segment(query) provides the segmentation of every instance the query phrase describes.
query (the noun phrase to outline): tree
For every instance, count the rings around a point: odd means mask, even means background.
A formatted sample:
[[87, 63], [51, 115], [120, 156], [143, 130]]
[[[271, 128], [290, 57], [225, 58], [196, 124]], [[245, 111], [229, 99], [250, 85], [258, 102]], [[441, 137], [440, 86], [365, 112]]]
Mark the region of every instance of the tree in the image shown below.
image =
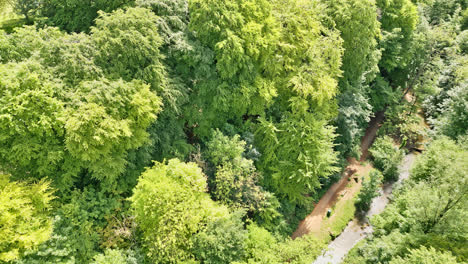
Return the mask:
[[312, 114], [306, 114], [303, 121], [294, 117], [285, 116], [284, 120], [278, 124], [273, 123], [264, 119], [260, 119], [260, 125], [256, 133], [259, 140], [258, 144], [262, 154], [260, 166], [263, 170], [271, 176], [263, 181], [275, 191], [275, 193], [282, 197], [287, 197], [290, 201], [300, 204], [305, 202], [304, 195], [315, 192], [321, 186], [320, 181], [339, 170], [335, 165], [337, 158], [336, 154], [333, 150], [333, 142], [335, 135], [332, 127], [326, 126], [324, 121], [316, 120]]
[[[242, 117], [262, 114], [276, 95], [275, 88], [272, 82], [268, 78], [265, 68], [276, 47], [277, 25], [272, 15], [270, 2], [265, 0], [233, 1], [217, 0], [203, 1], [195, 0], [189, 2], [189, 8], [190, 18], [189, 29], [193, 31], [198, 40], [204, 45], [202, 54], [204, 79], [196, 82], [190, 99], [191, 105], [186, 109], [190, 128], [194, 128], [195, 133], [205, 139], [209, 136], [212, 128], [221, 128], [226, 122], [240, 127], [243, 121]], [[211, 51], [206, 51], [207, 47]]]
[[63, 1], [59, 0], [44, 0], [40, 12], [48, 18], [47, 22], [52, 25], [60, 28], [69, 32], [87, 32], [94, 23], [94, 21], [98, 16], [98, 11], [110, 12], [114, 10], [128, 5], [134, 1], [132, 0], [99, 0], [95, 1], [89, 0], [82, 1], [78, 0]]
[[178, 261], [188, 260], [192, 258], [191, 252], [193, 245], [191, 237], [198, 232], [202, 232], [207, 224], [228, 215], [227, 208], [219, 205], [212, 201], [206, 192], [206, 177], [195, 163], [184, 163], [174, 158], [166, 163], [157, 163], [142, 174], [131, 198], [132, 208], [135, 215], [135, 219], [142, 233], [143, 244], [148, 253], [147, 254], [152, 261], [160, 263], [174, 263]]
[[305, 202], [304, 195], [314, 191], [320, 187], [320, 181], [338, 170], [334, 165], [337, 160], [336, 154], [333, 150], [334, 130], [328, 123], [336, 115], [336, 105], [334, 98], [337, 92], [337, 79], [340, 74], [341, 58], [342, 53], [341, 42], [337, 31], [327, 28], [322, 14], [326, 14], [324, 6], [317, 1], [292, 1], [273, 1], [273, 15], [280, 24], [279, 42], [276, 54], [273, 58], [276, 63], [270, 63], [268, 71], [272, 73], [277, 87], [278, 97], [269, 109], [267, 116], [261, 118], [255, 128], [256, 143], [262, 155], [258, 164], [260, 169], [265, 173], [264, 184], [273, 190], [281, 197], [285, 197], [299, 204]]
[[22, 256], [26, 250], [34, 250], [40, 244], [49, 239], [52, 232], [52, 221], [50, 217], [51, 202], [53, 198], [53, 191], [50, 187], [50, 183], [44, 180], [36, 183], [28, 182], [18, 182], [10, 181], [8, 175], [0, 175], [0, 257], [0, 261], [7, 262], [15, 260]]
[[37, 12], [40, 7], [40, 1], [36, 0], [15, 0], [14, 3], [14, 8], [16, 12], [22, 15], [24, 15], [27, 22], [31, 22], [31, 16], [35, 16]]
[[410, 47], [413, 33], [416, 28], [418, 21], [418, 14], [416, 6], [409, 0], [377, 0], [377, 6], [380, 10], [380, 19], [383, 37], [380, 46], [383, 51], [379, 66], [388, 73], [390, 73], [397, 68], [405, 68], [409, 63], [411, 59]]
[[365, 212], [369, 210], [371, 203], [373, 198], [377, 197], [379, 194], [379, 189], [381, 182], [382, 184], [383, 176], [380, 171], [374, 169], [369, 172], [369, 178], [363, 179], [362, 187], [359, 193], [355, 204], [357, 209]]
[[[374, 216], [371, 220], [374, 230], [373, 236], [368, 239], [358, 249], [359, 255], [363, 256], [366, 263], [394, 263], [409, 263], [413, 260], [417, 263], [425, 263], [421, 258], [430, 262], [435, 251], [449, 251], [462, 261], [466, 260], [466, 252], [465, 248], [467, 232], [467, 224], [459, 219], [466, 219], [468, 206], [467, 199], [468, 192], [466, 187], [467, 175], [467, 150], [448, 139], [444, 138], [432, 142], [426, 152], [417, 158], [409, 179], [405, 183], [403, 187], [395, 192], [393, 200], [380, 215]], [[453, 263], [454, 259], [444, 253], [441, 258]], [[423, 246], [435, 248], [430, 250], [418, 249]]]
[[403, 157], [403, 152], [393, 145], [393, 141], [390, 137], [384, 136], [376, 139], [372, 146], [369, 150], [372, 156], [374, 166], [382, 172], [385, 181], [394, 181], [398, 179], [399, 175], [399, 165]]
[[339, 78], [338, 112], [338, 116], [335, 121], [338, 136], [336, 140], [337, 144], [337, 148], [345, 158], [349, 154], [359, 155], [360, 139], [363, 134], [372, 113], [372, 106], [369, 104], [368, 85], [374, 78], [379, 69], [377, 65], [380, 58], [380, 51], [377, 47], [377, 42], [380, 38], [380, 24], [377, 19], [377, 8], [374, 0], [358, 1], [360, 0], [350, 0], [342, 1], [330, 0], [324, 2], [328, 5], [326, 10], [335, 24], [336, 28], [340, 31], [340, 35], [343, 40], [344, 53], [342, 59], [342, 66], [343, 76]]
[[458, 263], [455, 258], [450, 253], [444, 252], [439, 252], [432, 248], [428, 248], [422, 247], [418, 249], [410, 250], [410, 254], [403, 258], [398, 257], [389, 262], [391, 264], [456, 264]]
[[131, 250], [108, 249], [102, 254], [99, 254], [94, 257], [94, 261], [90, 263], [93, 264], [130, 264], [144, 263], [144, 261], [143, 256], [142, 256]]
[[142, 8], [130, 8], [124, 11], [120, 9], [110, 13], [99, 12], [99, 16], [96, 20], [96, 26], [91, 28], [91, 42], [97, 47], [95, 59], [96, 64], [102, 68], [107, 76], [112, 79], [117, 79], [121, 78], [128, 81], [135, 79], [144, 81], [151, 86], [152, 90], [157, 92], [165, 98], [169, 95], [166, 94], [166, 72], [162, 62], [162, 56], [159, 50], [162, 41], [158, 33], [157, 22], [157, 18], [153, 13], [146, 9]]
[[262, 175], [256, 171], [253, 161], [243, 157], [246, 150], [246, 142], [240, 139], [239, 135], [230, 138], [222, 134], [219, 130], [215, 130], [211, 139], [207, 144], [207, 151], [208, 161], [212, 163], [215, 168], [212, 179], [210, 180], [212, 188], [211, 193], [214, 199], [235, 209], [242, 209], [247, 210], [248, 216], [255, 219], [264, 226], [272, 227], [274, 221], [279, 214], [277, 210], [279, 203], [273, 194], [264, 190], [259, 184]]
[[244, 229], [242, 219], [243, 212], [237, 212], [227, 217], [218, 219], [209, 223], [204, 231], [193, 236], [192, 238], [194, 245], [192, 250], [197, 260], [198, 260], [204, 263], [231, 263], [243, 259], [245, 254], [245, 241], [247, 237], [247, 231]]
[[341, 92], [345, 92], [348, 85], [355, 87], [361, 83], [367, 83], [373, 79], [378, 69], [377, 65], [380, 58], [380, 52], [377, 48], [377, 42], [380, 38], [380, 24], [377, 18], [377, 9], [375, 0], [364, 0], [366, 1], [352, 0], [341, 1], [333, 0], [324, 1], [327, 5], [327, 10], [340, 33], [343, 43], [344, 52], [342, 60], [342, 64], [343, 76], [340, 80], [340, 88]]
[[115, 178], [124, 171], [127, 151], [143, 145], [147, 139], [146, 129], [155, 119], [160, 107], [160, 99], [150, 91], [148, 86], [139, 81], [126, 82], [105, 80], [84, 82], [70, 90], [59, 81], [55, 79], [38, 63], [34, 61], [0, 65], [2, 96], [0, 100], [0, 126], [3, 131], [9, 131], [1, 137], [0, 159], [2, 168], [16, 177], [44, 177], [50, 175], [55, 185], [62, 189], [70, 187], [79, 175], [85, 169], [92, 173], [91, 177], [110, 183], [115, 183]]

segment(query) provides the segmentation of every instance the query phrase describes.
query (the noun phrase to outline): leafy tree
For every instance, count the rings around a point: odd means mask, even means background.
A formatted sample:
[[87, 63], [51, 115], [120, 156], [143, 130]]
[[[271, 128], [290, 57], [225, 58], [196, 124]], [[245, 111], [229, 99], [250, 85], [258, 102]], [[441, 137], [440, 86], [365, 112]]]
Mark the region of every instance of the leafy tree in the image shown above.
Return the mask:
[[14, 8], [16, 12], [22, 15], [24, 15], [27, 22], [31, 22], [31, 17], [35, 16], [38, 11], [40, 7], [40, 1], [34, 0], [15, 0], [14, 3]]
[[35, 249], [40, 244], [49, 239], [52, 232], [52, 222], [50, 217], [51, 201], [53, 197], [49, 182], [43, 180], [36, 183], [10, 181], [8, 175], [0, 175], [0, 257], [0, 261], [7, 262], [17, 259], [23, 255], [25, 251]]
[[341, 58], [342, 53], [341, 42], [337, 32], [328, 28], [322, 22], [323, 16], [326, 12], [323, 5], [315, 1], [273, 1], [273, 13], [281, 26], [278, 50], [274, 58], [283, 66], [277, 67], [271, 62], [269, 70], [274, 74], [278, 89], [278, 97], [274, 105], [270, 108], [268, 116], [260, 118], [256, 128], [256, 141], [262, 155], [258, 166], [265, 174], [264, 183], [282, 197], [287, 197], [294, 202], [305, 204], [304, 194], [314, 192], [320, 186], [320, 181], [336, 171], [334, 164], [337, 159], [333, 149], [333, 141], [335, 137], [333, 128], [327, 125], [336, 112], [336, 104], [333, 99], [337, 91], [337, 79], [340, 74]]
[[437, 24], [442, 22], [448, 20], [456, 14], [458, 10], [456, 9], [465, 9], [468, 7], [468, 3], [464, 0], [434, 0], [428, 1], [425, 5], [421, 5], [427, 15], [431, 24]]
[[368, 97], [360, 88], [350, 88], [345, 92], [339, 95], [339, 104], [338, 115], [336, 119], [336, 123], [337, 127], [336, 131], [337, 137], [336, 141], [337, 143], [336, 149], [344, 156], [351, 154], [355, 156], [360, 156], [360, 144], [361, 138], [364, 134], [364, 130], [370, 120], [370, 117], [372, 113], [372, 106], [370, 105], [370, 101]]
[[83, 1], [77, 0], [64, 1], [58, 0], [44, 0], [41, 9], [41, 13], [47, 17], [48, 17], [48, 23], [58, 27], [69, 32], [79, 32], [88, 31], [90, 27], [94, 24], [94, 20], [98, 17], [98, 11], [110, 12], [121, 7], [128, 5], [134, 1], [132, 0], [96, 0], [98, 1], [88, 0]]
[[387, 72], [390, 73], [396, 68], [405, 68], [410, 62], [411, 58], [410, 47], [413, 33], [416, 28], [418, 21], [418, 14], [416, 6], [409, 0], [377, 0], [377, 6], [380, 10], [380, 19], [383, 37], [380, 46], [383, 50], [379, 66]]
[[372, 146], [369, 150], [372, 156], [374, 166], [382, 172], [385, 181], [393, 181], [397, 180], [399, 175], [399, 171], [398, 167], [403, 157], [403, 152], [393, 145], [393, 141], [389, 136], [385, 136], [377, 138]]
[[81, 171], [86, 168], [94, 178], [112, 183], [118, 175], [123, 173], [127, 151], [140, 146], [146, 141], [148, 136], [145, 130], [156, 117], [160, 103], [159, 98], [150, 91], [148, 86], [138, 81], [127, 82], [107, 80], [84, 82], [70, 91], [60, 82], [56, 80], [37, 62], [28, 61], [26, 62], [0, 65], [2, 92], [0, 114], [0, 126], [3, 131], [10, 131], [0, 138], [2, 145], [0, 156], [4, 170], [20, 177], [25, 173], [35, 177], [42, 177], [50, 175], [54, 179], [54, 183], [62, 189], [70, 186]]
[[269, 64], [269, 69], [274, 75], [278, 93], [277, 105], [273, 109], [277, 108], [281, 111], [288, 111], [301, 114], [305, 111], [313, 111], [319, 119], [333, 118], [336, 113], [336, 109], [333, 99], [337, 92], [337, 80], [341, 73], [341, 58], [343, 53], [342, 42], [338, 31], [328, 28], [326, 22], [326, 6], [317, 1], [307, 1], [287, 0], [285, 1], [273, 1], [273, 14], [280, 24], [281, 28], [278, 49], [274, 58], [278, 62]]
[[113, 249], [108, 249], [102, 254], [96, 255], [93, 262], [90, 263], [95, 264], [133, 264], [144, 263], [143, 257], [135, 252], [131, 250], [123, 251], [125, 250]]
[[5, 9], [11, 5], [12, 3], [12, 1], [10, 0], [3, 0], [1, 1], [0, 2], [0, 12], [2, 12], [3, 14], [4, 9]]
[[389, 264], [407, 264], [405, 263], [412, 264], [454, 264], [458, 263], [454, 257], [450, 253], [440, 252], [437, 251], [433, 248], [428, 248], [422, 247], [418, 249], [410, 250], [410, 254], [404, 258], [398, 257], [392, 260]]
[[379, 193], [379, 188], [381, 183], [383, 179], [383, 176], [381, 172], [377, 170], [373, 170], [369, 172], [369, 179], [366, 178], [363, 180], [362, 187], [357, 197], [356, 204], [356, 209], [363, 211], [368, 211], [370, 207], [373, 198], [377, 197]]
[[312, 236], [308, 235], [292, 240], [289, 237], [283, 240], [279, 240], [266, 230], [254, 224], [250, 224], [247, 228], [249, 231], [248, 238], [246, 242], [247, 261], [241, 263], [259, 263], [264, 264], [271, 263], [275, 264], [286, 263], [308, 263], [314, 261], [326, 246], [326, 243], [319, 241]]
[[152, 261], [162, 263], [174, 263], [178, 261], [188, 260], [192, 258], [190, 251], [194, 247], [191, 238], [195, 233], [203, 231], [207, 224], [217, 219], [228, 215], [227, 208], [218, 205], [211, 200], [206, 192], [206, 179], [199, 167], [193, 163], [185, 163], [173, 158], [166, 163], [157, 163], [142, 174], [130, 200], [134, 211], [136, 221], [142, 233], [143, 244], [148, 252], [148, 256]]
[[101, 12], [96, 20], [96, 26], [91, 28], [91, 40], [97, 48], [97, 52], [95, 60], [97, 65], [104, 69], [105, 73], [109, 78], [116, 79], [121, 78], [128, 81], [135, 79], [143, 80], [150, 85], [152, 89], [165, 97], [166, 74], [159, 49], [161, 42], [156, 24], [158, 19], [153, 13], [146, 9], [142, 8], [130, 8], [125, 11], [121, 9], [108, 14]]
[[[273, 98], [276, 94], [271, 81], [267, 79], [265, 70], [267, 59], [271, 57], [276, 46], [277, 26], [271, 12], [271, 5], [269, 1], [261, 0], [237, 1], [219, 1], [215, 0], [205, 1], [194, 0], [189, 2], [190, 21], [189, 26], [201, 43], [212, 51], [202, 54], [205, 67], [211, 67], [210, 72], [205, 71], [209, 68], [204, 68], [205, 77], [195, 84], [191, 98], [192, 105], [187, 109], [189, 120], [189, 125], [195, 128], [195, 132], [204, 138], [208, 137], [213, 127], [221, 127], [227, 122], [240, 126], [243, 121], [242, 117], [248, 115], [252, 116], [263, 113], [267, 105], [271, 104]], [[213, 98], [207, 101], [206, 98]]]
[[468, 101], [468, 83], [466, 82], [459, 86], [454, 88], [447, 92], [448, 98], [444, 101], [442, 106], [444, 110], [441, 116], [434, 122], [437, 130], [441, 134], [449, 136], [454, 139], [461, 135], [466, 135], [468, 132], [468, 113], [467, 109]]
[[321, 186], [320, 181], [338, 170], [334, 165], [337, 160], [336, 154], [333, 150], [333, 140], [335, 136], [333, 132], [333, 128], [325, 125], [323, 121], [319, 121], [314, 118], [312, 114], [305, 114], [304, 120], [292, 118], [286, 118], [280, 123], [276, 125], [264, 119], [260, 119], [260, 125], [257, 131], [259, 141], [259, 145], [262, 153], [261, 168], [272, 176], [264, 179], [265, 183], [273, 188], [277, 194], [299, 204], [306, 202], [305, 194], [314, 192]]
[[380, 38], [380, 24], [377, 18], [377, 9], [375, 0], [367, 0], [363, 1], [353, 0], [340, 1], [334, 0], [326, 0], [327, 10], [340, 33], [343, 43], [344, 52], [342, 60], [342, 64], [343, 76], [340, 81], [340, 91], [345, 92], [348, 84], [354, 87], [362, 82], [368, 82], [372, 80], [378, 70], [377, 64], [380, 58], [380, 52], [377, 48], [377, 42]]
[[274, 195], [264, 190], [259, 184], [261, 174], [257, 172], [252, 160], [242, 157], [246, 150], [246, 142], [240, 139], [239, 135], [236, 135], [232, 138], [225, 136], [217, 129], [213, 134], [212, 138], [207, 144], [207, 151], [208, 159], [216, 168], [211, 182], [212, 186], [211, 194], [216, 200], [233, 208], [247, 210], [250, 217], [254, 217], [264, 226], [272, 226], [275, 219], [279, 214], [276, 209], [279, 207], [279, 203]]
[[218, 219], [213, 222], [208, 223], [206, 230], [193, 236], [192, 238], [194, 245], [192, 250], [197, 260], [201, 261], [204, 263], [231, 263], [243, 259], [245, 248], [245, 241], [247, 237], [247, 231], [244, 229], [242, 219], [242, 212], [238, 212], [227, 217]]

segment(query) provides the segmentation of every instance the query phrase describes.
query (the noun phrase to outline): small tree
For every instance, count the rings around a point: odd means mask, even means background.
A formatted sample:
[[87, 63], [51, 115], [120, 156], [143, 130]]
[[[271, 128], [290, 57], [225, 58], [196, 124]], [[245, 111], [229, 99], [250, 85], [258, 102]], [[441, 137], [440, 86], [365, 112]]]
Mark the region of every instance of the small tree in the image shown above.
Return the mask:
[[403, 157], [403, 152], [393, 145], [393, 141], [389, 136], [385, 136], [376, 139], [373, 145], [369, 150], [372, 156], [373, 160], [374, 166], [382, 172], [385, 181], [394, 181], [398, 179], [399, 171], [398, 167]]
[[377, 197], [378, 195], [379, 186], [383, 180], [383, 176], [381, 172], [377, 170], [372, 170], [369, 174], [369, 178], [364, 180], [362, 188], [360, 192], [357, 197], [356, 203], [355, 204], [357, 209], [361, 211], [368, 211], [370, 207], [373, 198]]

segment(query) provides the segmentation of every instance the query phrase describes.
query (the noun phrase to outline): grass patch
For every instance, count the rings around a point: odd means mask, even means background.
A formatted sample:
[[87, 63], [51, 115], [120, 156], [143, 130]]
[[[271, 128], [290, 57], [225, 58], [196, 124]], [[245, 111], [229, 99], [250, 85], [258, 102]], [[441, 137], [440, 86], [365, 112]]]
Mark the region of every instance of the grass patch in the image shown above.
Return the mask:
[[322, 225], [322, 230], [330, 234], [334, 237], [338, 236], [344, 230], [350, 220], [351, 221], [354, 217], [356, 209], [354, 204], [356, 197], [352, 199], [345, 200], [345, 201], [341, 200], [336, 204], [335, 209], [335, 213], [329, 218], [325, 219]]

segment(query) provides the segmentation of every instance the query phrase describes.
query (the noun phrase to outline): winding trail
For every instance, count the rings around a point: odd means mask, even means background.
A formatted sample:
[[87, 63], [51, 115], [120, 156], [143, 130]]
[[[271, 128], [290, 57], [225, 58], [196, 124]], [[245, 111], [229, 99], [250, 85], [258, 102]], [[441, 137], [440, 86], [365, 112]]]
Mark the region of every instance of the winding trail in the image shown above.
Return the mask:
[[[347, 160], [349, 165], [344, 170], [341, 180], [331, 186], [316, 205], [311, 213], [301, 222], [296, 230], [292, 235], [293, 240], [306, 234], [312, 233], [319, 234], [323, 219], [326, 215], [328, 209], [334, 205], [345, 190], [349, 180], [353, 175], [357, 174], [364, 175], [371, 169], [370, 165], [363, 166], [356, 159], [352, 158]], [[384, 119], [384, 111], [377, 113], [371, 120], [365, 134], [361, 140], [361, 148], [362, 154], [360, 158], [360, 161], [366, 160], [368, 153], [368, 149], [374, 141], [381, 123]], [[352, 193], [348, 192], [348, 195], [352, 197]], [[350, 191], [356, 191], [360, 188], [355, 189]]]

